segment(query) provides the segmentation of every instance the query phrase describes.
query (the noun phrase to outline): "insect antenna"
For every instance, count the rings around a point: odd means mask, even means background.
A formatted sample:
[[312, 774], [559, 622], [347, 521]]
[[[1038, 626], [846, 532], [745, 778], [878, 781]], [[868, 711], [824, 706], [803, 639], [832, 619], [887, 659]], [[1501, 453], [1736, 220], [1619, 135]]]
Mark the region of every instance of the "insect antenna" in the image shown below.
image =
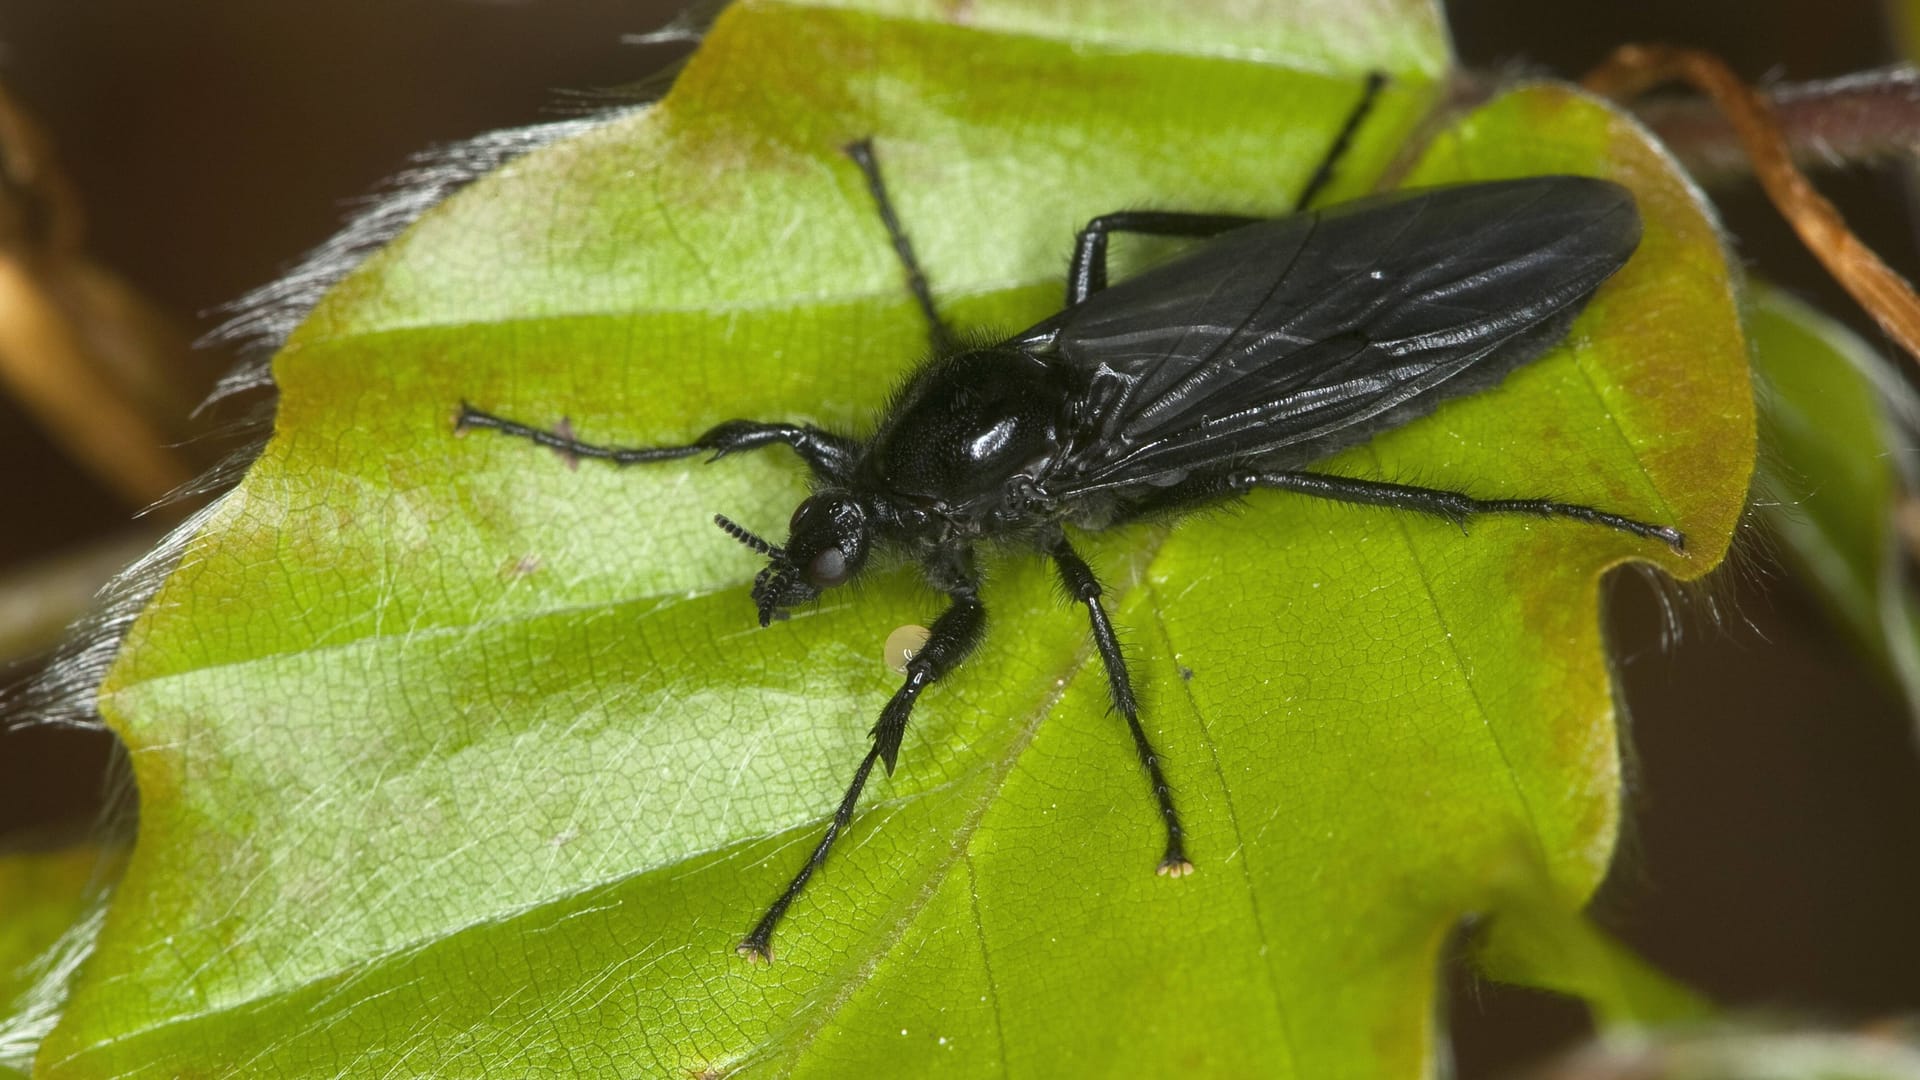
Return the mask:
[[723, 515], [715, 514], [714, 523], [731, 537], [758, 553], [777, 559], [783, 556], [783, 551], [779, 548], [739, 525]]

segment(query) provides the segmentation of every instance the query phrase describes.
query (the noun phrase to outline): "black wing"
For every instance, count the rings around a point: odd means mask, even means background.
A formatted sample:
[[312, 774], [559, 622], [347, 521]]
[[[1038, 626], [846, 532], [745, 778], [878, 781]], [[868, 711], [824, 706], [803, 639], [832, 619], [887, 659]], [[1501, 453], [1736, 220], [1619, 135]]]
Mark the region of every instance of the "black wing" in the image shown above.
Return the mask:
[[1147, 483], [1167, 484], [1208, 465], [1253, 458], [1275, 469], [1297, 467], [1430, 411], [1444, 399], [1486, 388], [1553, 346], [1596, 288], [1626, 262], [1640, 239], [1640, 219], [1629, 191], [1609, 182], [1568, 175], [1399, 192], [1232, 230], [1169, 262], [1105, 290], [1013, 339], [1018, 348], [1057, 355], [1088, 373], [1091, 385], [1084, 417], [1045, 485], [1059, 495]]

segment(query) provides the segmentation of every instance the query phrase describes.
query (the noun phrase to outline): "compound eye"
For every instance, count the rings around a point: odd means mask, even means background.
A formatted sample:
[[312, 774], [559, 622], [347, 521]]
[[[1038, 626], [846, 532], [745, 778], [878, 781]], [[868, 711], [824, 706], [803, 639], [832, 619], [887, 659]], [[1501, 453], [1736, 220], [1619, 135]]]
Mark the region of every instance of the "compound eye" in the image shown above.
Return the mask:
[[841, 549], [836, 546], [825, 548], [811, 560], [806, 573], [812, 584], [819, 588], [828, 588], [844, 583], [849, 577], [849, 561]]

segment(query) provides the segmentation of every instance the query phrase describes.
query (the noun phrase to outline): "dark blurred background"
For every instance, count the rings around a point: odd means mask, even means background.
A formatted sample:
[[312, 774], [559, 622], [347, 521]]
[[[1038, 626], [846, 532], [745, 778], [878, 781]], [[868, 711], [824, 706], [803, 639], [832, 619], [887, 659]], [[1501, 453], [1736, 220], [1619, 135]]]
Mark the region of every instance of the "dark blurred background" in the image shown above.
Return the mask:
[[[0, 6], [0, 79], [50, 135], [86, 210], [90, 252], [175, 317], [188, 336], [212, 328], [216, 307], [269, 280], [333, 232], [350, 205], [427, 145], [591, 109], [590, 91], [636, 82], [684, 53], [680, 46], [622, 44], [621, 35], [658, 29], [678, 4], [610, 1], [337, 0], [324, 4], [266, 4], [221, 0], [9, 0]], [[1659, 966], [1730, 1004], [1806, 1011], [1845, 1022], [1920, 1009], [1920, 775], [1910, 719], [1886, 681], [1858, 657], [1805, 592], [1760, 556], [1722, 574], [1736, 617], [1717, 622], [1695, 615], [1675, 648], [1662, 649], [1653, 591], [1630, 573], [1610, 583], [1610, 609], [1637, 758], [1629, 848], [1595, 909], [1603, 923]], [[1450, 5], [1459, 53], [1468, 66], [1581, 73], [1621, 41], [1660, 40], [1715, 49], [1749, 79], [1814, 79], [1888, 63], [1900, 47], [1874, 0], [1617, 0], [1609, 4], [1458, 0]], [[134, 507], [75, 465], [15, 403], [0, 395], [0, 501], [0, 574], [125, 533]], [[0, 847], [54, 844], [93, 818], [112, 744], [99, 734], [36, 730], [0, 737]], [[1462, 1076], [1493, 1076], [1559, 1048], [1585, 1031], [1580, 1009], [1545, 995], [1489, 987], [1456, 972], [1451, 1015]], [[1867, 329], [1747, 183], [1714, 192], [1747, 260], [1774, 279]], [[1902, 175], [1865, 169], [1820, 180], [1851, 221], [1909, 278], [1918, 270]], [[191, 377], [209, 380], [231, 360], [214, 349]]]

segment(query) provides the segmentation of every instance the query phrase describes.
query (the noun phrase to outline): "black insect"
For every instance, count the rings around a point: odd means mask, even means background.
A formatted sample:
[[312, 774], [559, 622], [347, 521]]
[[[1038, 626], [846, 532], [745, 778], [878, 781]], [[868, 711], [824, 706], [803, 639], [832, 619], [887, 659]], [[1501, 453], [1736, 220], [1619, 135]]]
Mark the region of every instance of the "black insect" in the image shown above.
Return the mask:
[[[1678, 530], [1549, 499], [1497, 499], [1302, 470], [1304, 466], [1431, 411], [1445, 399], [1485, 389], [1556, 344], [1593, 292], [1629, 259], [1641, 234], [1635, 203], [1624, 187], [1591, 178], [1552, 176], [1397, 192], [1310, 213], [1305, 210], [1379, 89], [1374, 79], [1290, 217], [1267, 220], [1216, 214], [1125, 212], [1097, 217], [1078, 234], [1063, 311], [999, 343], [965, 348], [941, 319], [865, 140], [846, 149], [866, 181], [936, 345], [934, 357], [907, 378], [865, 439], [795, 424], [728, 420], [684, 446], [637, 448], [598, 446], [461, 406], [459, 428], [492, 428], [573, 455], [633, 465], [786, 444], [811, 468], [815, 490], [793, 512], [785, 545], [774, 545], [724, 517], [714, 519], [728, 534], [769, 559], [751, 589], [762, 627], [856, 577], [882, 549], [907, 556], [950, 601], [871, 731], [872, 744], [812, 855], [738, 947], [742, 956], [768, 960], [772, 931], [845, 830], [876, 761], [893, 770], [914, 702], [972, 652], [986, 628], [974, 551], [982, 540], [1029, 544], [1051, 558], [1071, 598], [1086, 605], [1116, 711], [1124, 718], [1155, 795], [1167, 837], [1158, 872], [1177, 878], [1193, 871], [1170, 784], [1145, 729], [1098, 579], [1072, 546], [1066, 527], [1096, 531], [1207, 506], [1264, 488], [1436, 515], [1458, 522], [1489, 512], [1568, 518], [1683, 547]], [[1208, 238], [1182, 256], [1109, 288], [1108, 237], [1116, 232]]]

